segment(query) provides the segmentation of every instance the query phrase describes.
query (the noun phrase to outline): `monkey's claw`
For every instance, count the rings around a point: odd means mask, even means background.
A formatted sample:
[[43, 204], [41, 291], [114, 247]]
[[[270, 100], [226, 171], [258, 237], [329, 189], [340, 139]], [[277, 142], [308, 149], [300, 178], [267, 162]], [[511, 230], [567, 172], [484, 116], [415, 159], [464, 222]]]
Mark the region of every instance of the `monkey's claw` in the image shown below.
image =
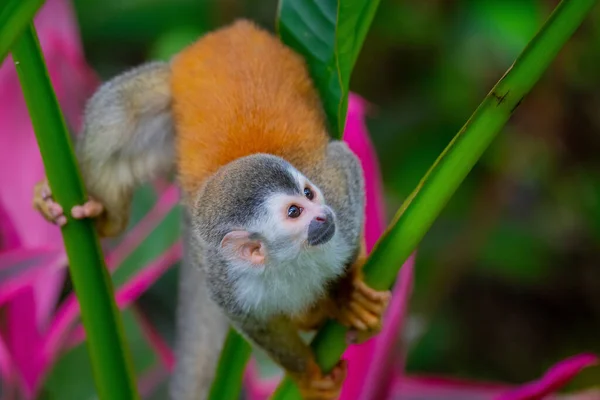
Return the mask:
[[[67, 220], [60, 205], [54, 201], [47, 179], [36, 184], [34, 188], [34, 192], [33, 205], [36, 210], [41, 213], [45, 219], [59, 226], [62, 226], [66, 224]], [[103, 212], [104, 208], [102, 204], [90, 198], [87, 202], [82, 205], [74, 206], [71, 210], [72, 217], [76, 219], [89, 218], [94, 218], [98, 216]]]
[[392, 294], [388, 291], [377, 291], [369, 287], [363, 280], [358, 279], [353, 282], [352, 292], [348, 303], [344, 304], [340, 312], [339, 321], [350, 328], [347, 339], [349, 343], [361, 343], [378, 333], [381, 329], [381, 321]]
[[296, 382], [302, 397], [305, 400], [335, 400], [339, 398], [342, 386], [347, 373], [347, 365], [345, 360], [341, 360], [332, 370], [329, 374], [324, 375], [320, 373], [310, 375]]

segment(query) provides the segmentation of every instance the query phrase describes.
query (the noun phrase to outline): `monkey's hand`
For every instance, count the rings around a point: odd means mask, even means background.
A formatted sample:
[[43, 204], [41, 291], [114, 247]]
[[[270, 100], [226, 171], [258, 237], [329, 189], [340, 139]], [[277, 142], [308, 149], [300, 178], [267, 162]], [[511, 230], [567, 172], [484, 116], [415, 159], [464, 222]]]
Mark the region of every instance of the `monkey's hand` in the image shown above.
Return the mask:
[[382, 318], [391, 297], [390, 291], [377, 291], [368, 286], [361, 277], [354, 277], [350, 287], [350, 292], [340, 305], [337, 313], [336, 318], [340, 323], [351, 328], [346, 340], [350, 343], [362, 343], [381, 331]]
[[[47, 180], [43, 180], [35, 185], [34, 190], [33, 207], [47, 220], [59, 226], [63, 226], [68, 222], [61, 206], [57, 203], [54, 200], [49, 186]], [[71, 210], [71, 216], [76, 219], [91, 218], [97, 217], [104, 212], [104, 208], [102, 204], [90, 198], [87, 202], [81, 205], [74, 206]]]
[[288, 373], [297, 386], [301, 395], [304, 400], [335, 400], [339, 398], [342, 386], [347, 373], [347, 365], [345, 360], [340, 360], [330, 373], [324, 375], [317, 364], [313, 361], [304, 374], [298, 374]]

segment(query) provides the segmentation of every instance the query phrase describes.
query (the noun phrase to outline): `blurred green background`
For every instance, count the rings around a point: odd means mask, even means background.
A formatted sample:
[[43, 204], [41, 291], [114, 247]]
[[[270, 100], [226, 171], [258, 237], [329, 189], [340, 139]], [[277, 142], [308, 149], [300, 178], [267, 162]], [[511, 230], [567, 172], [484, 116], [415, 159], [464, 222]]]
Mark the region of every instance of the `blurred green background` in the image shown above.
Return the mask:
[[[578, 31], [458, 191], [420, 246], [410, 316], [403, 339], [409, 350], [407, 368], [409, 372], [445, 374], [471, 379], [518, 382], [537, 378], [552, 362], [585, 350], [600, 353], [600, 147], [600, 11], [597, 7], [582, 28]], [[425, 172], [538, 29], [559, 1], [533, 0], [382, 0], [352, 77], [351, 89], [373, 104], [367, 125], [380, 157], [390, 218]], [[103, 80], [149, 59], [165, 59], [203, 33], [243, 16], [273, 30], [277, 5], [276, 0], [74, 0], [87, 60]], [[161, 287], [172, 287], [175, 271], [166, 275], [140, 302], [147, 308], [160, 307]], [[574, 381], [574, 387], [600, 380], [600, 371], [590, 369]]]

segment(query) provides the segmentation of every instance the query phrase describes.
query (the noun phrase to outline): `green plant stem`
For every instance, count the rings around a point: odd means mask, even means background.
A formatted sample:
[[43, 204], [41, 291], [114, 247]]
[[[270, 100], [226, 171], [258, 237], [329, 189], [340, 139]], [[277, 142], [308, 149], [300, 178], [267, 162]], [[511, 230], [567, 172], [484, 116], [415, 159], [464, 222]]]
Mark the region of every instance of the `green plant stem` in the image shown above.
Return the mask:
[[245, 366], [251, 355], [251, 347], [235, 330], [230, 329], [224, 345], [209, 396], [208, 400], [216, 400], [239, 399], [243, 381], [243, 375], [245, 370]]
[[32, 20], [38, 10], [44, 2], [44, 0], [4, 0], [2, 5], [0, 5], [0, 65], [8, 54], [12, 45], [26, 29]]
[[133, 368], [125, 338], [121, 319], [114, 298], [113, 290], [95, 229], [91, 220], [73, 220], [68, 210], [86, 200], [84, 188], [61, 111], [50, 81], [34, 27], [32, 22], [12, 47], [12, 53], [43, 160], [47, 177], [55, 199], [64, 209], [68, 222], [62, 229], [62, 233], [74, 287], [81, 309], [82, 320], [86, 333], [86, 341], [92, 364], [98, 396], [103, 400], [134, 400], [139, 398], [133, 377]]
[[[596, 2], [595, 0], [562, 0], [539, 32], [531, 41], [504, 76], [496, 85], [436, 161], [397, 213], [394, 221], [374, 249], [365, 267], [365, 279], [370, 286], [379, 290], [389, 289], [393, 284], [400, 268], [424, 236], [449, 199], [495, 137], [501, 130], [517, 107], [539, 79], [563, 46], [583, 21]], [[331, 320], [319, 332], [312, 343], [318, 363], [324, 371], [328, 371], [335, 366], [346, 348], [345, 341], [346, 329]], [[273, 399], [278, 400], [297, 398], [297, 392], [292, 388], [294, 384], [286, 378], [279, 387]]]

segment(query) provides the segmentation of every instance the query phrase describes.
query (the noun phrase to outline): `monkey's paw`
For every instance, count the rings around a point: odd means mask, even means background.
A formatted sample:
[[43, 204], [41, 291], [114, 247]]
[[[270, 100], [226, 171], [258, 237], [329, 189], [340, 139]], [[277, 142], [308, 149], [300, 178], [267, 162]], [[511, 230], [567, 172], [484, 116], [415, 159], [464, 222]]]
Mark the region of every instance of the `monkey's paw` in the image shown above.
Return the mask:
[[381, 324], [383, 315], [388, 306], [391, 295], [390, 291], [377, 291], [371, 288], [361, 279], [355, 279], [353, 283], [352, 291], [349, 301], [341, 307], [338, 318], [339, 322], [351, 329], [348, 333], [347, 340], [350, 344], [357, 343], [362, 343], [378, 333], [381, 329]]
[[329, 374], [324, 375], [320, 372], [315, 372], [297, 380], [296, 383], [303, 400], [335, 400], [339, 398], [342, 386], [347, 373], [347, 364], [345, 360], [340, 360], [336, 366], [332, 370]]
[[[41, 213], [45, 219], [59, 226], [62, 226], [66, 224], [67, 220], [60, 205], [54, 201], [47, 179], [36, 184], [34, 188], [34, 192], [33, 205], [36, 210]], [[90, 198], [85, 204], [74, 206], [71, 210], [72, 217], [76, 219], [90, 218], [94, 218], [100, 215], [105, 210], [102, 204]]]

